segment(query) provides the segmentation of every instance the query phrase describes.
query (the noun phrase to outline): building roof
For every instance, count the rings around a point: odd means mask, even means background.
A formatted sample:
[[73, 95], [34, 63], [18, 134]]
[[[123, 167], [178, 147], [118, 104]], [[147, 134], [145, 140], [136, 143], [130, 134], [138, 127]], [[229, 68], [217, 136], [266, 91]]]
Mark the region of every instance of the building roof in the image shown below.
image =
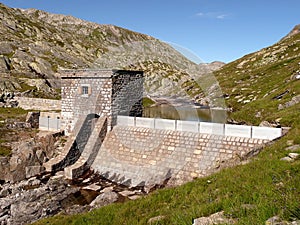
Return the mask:
[[70, 69], [68, 70], [61, 70], [61, 78], [63, 79], [67, 79], [86, 78], [110, 78], [114, 76], [119, 75], [120, 73], [124, 74], [125, 73], [132, 74], [136, 74], [138, 73], [143, 74], [143, 71], [126, 70], [108, 69]]

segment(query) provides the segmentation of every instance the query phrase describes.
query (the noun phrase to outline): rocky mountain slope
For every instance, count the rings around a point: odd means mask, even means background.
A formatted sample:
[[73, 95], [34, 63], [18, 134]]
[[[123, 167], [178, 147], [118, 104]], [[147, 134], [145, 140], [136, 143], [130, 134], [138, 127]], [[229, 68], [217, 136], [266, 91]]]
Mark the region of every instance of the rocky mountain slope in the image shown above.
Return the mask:
[[[194, 77], [223, 66], [214, 64], [211, 68], [209, 64], [198, 66], [187, 59], [169, 45], [149, 36], [111, 25], [102, 25], [86, 21], [70, 16], [51, 14], [43, 11], [32, 9], [12, 9], [0, 3], [0, 17], [2, 22], [0, 26], [0, 74], [1, 78], [0, 85], [0, 91], [20, 91], [30, 96], [49, 97], [59, 97], [59, 78], [61, 69], [94, 68], [111, 68], [118, 69], [122, 68], [141, 69], [145, 71], [146, 77], [145, 87], [147, 94], [158, 95], [171, 95], [178, 94], [183, 96], [192, 92], [188, 89], [192, 89], [193, 98], [201, 89], [193, 82]], [[177, 90], [171, 87], [179, 87]]]
[[219, 70], [214, 73], [220, 85], [226, 99], [227, 106], [232, 110], [232, 116], [239, 121], [246, 121], [252, 123], [257, 124], [263, 119], [278, 123], [279, 121], [283, 124], [289, 126], [294, 123], [294, 117], [286, 118], [289, 113], [295, 113], [299, 110], [300, 94], [300, 33], [296, 32], [299, 28], [298, 24], [287, 36], [277, 43], [271, 46], [245, 56], [235, 61], [224, 66]]

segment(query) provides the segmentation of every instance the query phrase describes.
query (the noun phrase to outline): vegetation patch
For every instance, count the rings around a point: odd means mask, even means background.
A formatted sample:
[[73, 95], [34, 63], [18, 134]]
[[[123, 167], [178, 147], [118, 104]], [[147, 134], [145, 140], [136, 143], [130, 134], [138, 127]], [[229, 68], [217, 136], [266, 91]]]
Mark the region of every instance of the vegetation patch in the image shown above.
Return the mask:
[[148, 97], [143, 97], [143, 107], [149, 107], [155, 104], [156, 102], [150, 98]]

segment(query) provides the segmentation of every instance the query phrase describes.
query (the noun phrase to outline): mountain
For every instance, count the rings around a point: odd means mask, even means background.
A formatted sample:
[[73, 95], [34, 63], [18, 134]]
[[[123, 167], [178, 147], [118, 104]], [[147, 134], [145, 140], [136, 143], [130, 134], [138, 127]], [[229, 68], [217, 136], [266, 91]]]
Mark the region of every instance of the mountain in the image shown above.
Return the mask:
[[[222, 91], [226, 97], [226, 106], [231, 109], [231, 117], [241, 122], [254, 124], [258, 124], [263, 120], [267, 120], [276, 123], [280, 123], [286, 126], [291, 126], [295, 121], [295, 116], [299, 110], [300, 88], [300, 36], [299, 29], [300, 25], [297, 25], [289, 34], [277, 43], [269, 47], [264, 48], [256, 52], [247, 55], [233, 62], [226, 64], [219, 70], [214, 72], [214, 75], [220, 84]], [[288, 115], [294, 115], [289, 117]]]
[[300, 24], [298, 25], [296, 25], [283, 39], [289, 38], [290, 37], [296, 34], [300, 33]]
[[204, 74], [212, 71], [208, 64], [199, 66], [190, 61], [169, 45], [147, 35], [131, 31], [117, 26], [98, 24], [86, 21], [70, 16], [52, 14], [34, 9], [16, 9], [0, 4], [0, 17], [2, 21], [0, 25], [0, 58], [0, 92], [8, 91], [19, 92], [28, 96], [59, 98], [60, 80], [60, 71], [64, 69], [110, 68], [119, 69], [135, 69], [144, 70], [146, 77], [145, 88], [146, 94], [153, 95], [183, 96], [191, 95], [194, 99], [201, 89], [194, 80]]

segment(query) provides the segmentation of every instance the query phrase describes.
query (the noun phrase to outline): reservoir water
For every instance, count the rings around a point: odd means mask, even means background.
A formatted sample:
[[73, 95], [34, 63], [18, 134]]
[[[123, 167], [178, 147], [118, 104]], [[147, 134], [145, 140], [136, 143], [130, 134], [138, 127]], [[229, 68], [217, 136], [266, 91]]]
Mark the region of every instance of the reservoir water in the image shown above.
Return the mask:
[[192, 105], [184, 105], [162, 104], [158, 104], [160, 105], [156, 105], [149, 107], [145, 107], [143, 111], [143, 117], [168, 119], [179, 120], [194, 121], [213, 122], [224, 123], [226, 120], [226, 112], [223, 110], [218, 110], [198, 108]]

